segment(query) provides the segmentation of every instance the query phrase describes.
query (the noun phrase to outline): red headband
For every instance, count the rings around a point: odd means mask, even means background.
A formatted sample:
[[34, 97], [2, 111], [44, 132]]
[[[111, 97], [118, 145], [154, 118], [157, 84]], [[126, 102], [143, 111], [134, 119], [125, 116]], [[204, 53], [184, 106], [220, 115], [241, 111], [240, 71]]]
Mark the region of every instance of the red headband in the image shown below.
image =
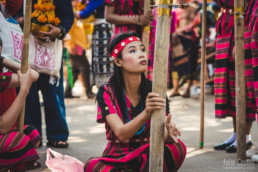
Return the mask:
[[111, 55], [114, 60], [123, 49], [126, 45], [132, 42], [136, 41], [140, 41], [140, 38], [134, 36], [130, 36], [132, 37], [129, 37], [125, 39], [118, 44], [117, 44], [113, 50]]

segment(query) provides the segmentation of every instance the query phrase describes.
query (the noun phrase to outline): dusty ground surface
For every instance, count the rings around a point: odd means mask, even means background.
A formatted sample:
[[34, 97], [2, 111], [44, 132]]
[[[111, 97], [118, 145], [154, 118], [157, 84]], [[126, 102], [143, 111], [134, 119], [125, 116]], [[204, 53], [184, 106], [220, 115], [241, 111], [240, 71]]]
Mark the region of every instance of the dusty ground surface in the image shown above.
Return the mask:
[[[219, 120], [214, 119], [214, 96], [210, 95], [206, 96], [205, 118], [204, 149], [199, 149], [200, 110], [200, 102], [194, 98], [189, 98], [185, 99], [180, 97], [171, 98], [170, 107], [173, 114], [173, 120], [182, 131], [181, 140], [186, 144], [188, 153], [186, 158], [182, 166], [179, 171], [182, 172], [205, 172], [209, 171], [214, 172], [232, 172], [230, 171], [251, 172], [258, 171], [258, 164], [248, 163], [237, 164], [236, 158], [236, 154], [228, 154], [224, 151], [214, 151], [213, 146], [225, 140], [232, 132], [232, 119], [230, 118]], [[89, 100], [84, 97], [79, 99], [66, 99], [67, 119], [70, 131], [70, 136], [68, 141], [70, 145], [68, 149], [53, 149], [59, 152], [65, 154], [75, 157], [84, 163], [88, 158], [96, 156], [101, 156], [107, 142], [105, 138], [105, 132], [104, 125], [96, 123], [96, 105], [95, 100]], [[42, 166], [40, 169], [33, 170], [32, 172], [41, 171], [50, 171], [45, 165], [47, 145], [44, 143], [43, 147], [38, 149]], [[256, 122], [254, 122], [251, 133], [253, 143], [257, 145], [258, 143], [258, 127]], [[43, 137], [45, 142], [46, 140], [45, 133]], [[77, 86], [79, 90], [82, 89]]]

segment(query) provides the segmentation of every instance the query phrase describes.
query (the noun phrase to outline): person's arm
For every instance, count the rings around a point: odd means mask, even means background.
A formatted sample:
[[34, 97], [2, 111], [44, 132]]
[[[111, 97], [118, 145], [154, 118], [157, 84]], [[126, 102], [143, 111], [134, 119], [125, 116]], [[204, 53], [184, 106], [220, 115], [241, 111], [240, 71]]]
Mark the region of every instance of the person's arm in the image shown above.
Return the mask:
[[[5, 58], [3, 58], [3, 60], [2, 65], [10, 70], [15, 73], [17, 73], [18, 70], [21, 70], [21, 64], [18, 63], [7, 59]], [[32, 69], [31, 72], [33, 82], [37, 80], [39, 76], [38, 72], [36, 72], [36, 71]], [[16, 83], [18, 84], [12, 85], [10, 82], [10, 87], [15, 87], [19, 86], [18, 77], [16, 74], [13, 74], [14, 78], [12, 76], [12, 78], [14, 81], [16, 77], [17, 78], [17, 82]]]
[[133, 24], [142, 25], [148, 25], [152, 23], [154, 16], [152, 13], [152, 11], [148, 11], [145, 15], [133, 15], [130, 17], [124, 17], [120, 15], [115, 14], [115, 7], [110, 5], [106, 5], [105, 8], [105, 17], [106, 21], [112, 24], [121, 25]]
[[66, 35], [68, 33], [72, 26], [74, 21], [74, 16], [71, 1], [69, 0], [57, 0], [53, 2], [56, 8], [55, 10], [56, 18], [57, 16], [60, 20], [60, 22], [59, 26], [55, 26], [50, 24], [45, 25], [47, 26], [51, 29], [50, 30], [49, 32], [39, 32], [45, 36], [38, 37], [43, 40], [49, 40], [47, 39], [53, 40], [57, 38], [60, 40], [62, 40]]
[[177, 136], [181, 136], [181, 132], [171, 120], [172, 119], [172, 115], [170, 113], [169, 115], [165, 117], [165, 122], [164, 137], [164, 142], [167, 143], [178, 143]]
[[74, 22], [74, 15], [71, 0], [56, 0], [56, 8], [55, 12], [56, 16], [57, 17], [61, 20], [60, 24], [62, 32], [64, 32], [62, 36], [58, 39], [63, 39], [67, 33], [68, 33], [72, 26]]
[[32, 82], [32, 75], [31, 70], [29, 67], [28, 70], [25, 74], [22, 74], [19, 70], [18, 73], [19, 81], [21, 86], [20, 89], [19, 93], [12, 104], [6, 112], [1, 116], [0, 117], [0, 133], [3, 134], [9, 132], [13, 126], [18, 117], [19, 113], [21, 110], [26, 99], [26, 97], [29, 91]]
[[142, 112], [136, 117], [129, 122], [125, 124], [123, 123], [117, 114], [111, 114], [105, 117], [108, 123], [118, 138], [121, 142], [124, 142], [128, 140], [134, 136], [137, 131], [141, 128], [150, 116], [152, 110], [158, 110], [166, 107], [165, 100], [160, 97], [159, 96], [158, 94], [154, 93], [149, 93], [146, 100], [145, 110]]
[[91, 0], [84, 10], [80, 11], [77, 15], [78, 18], [87, 18], [98, 8], [103, 4], [104, 0]]
[[118, 138], [121, 142], [124, 142], [128, 140], [133, 137], [138, 130], [142, 127], [149, 117], [146, 112], [145, 109], [143, 112], [139, 114], [139, 115], [129, 122], [125, 124], [123, 124], [123, 123], [117, 114], [111, 114], [106, 117], [106, 119], [108, 123]]

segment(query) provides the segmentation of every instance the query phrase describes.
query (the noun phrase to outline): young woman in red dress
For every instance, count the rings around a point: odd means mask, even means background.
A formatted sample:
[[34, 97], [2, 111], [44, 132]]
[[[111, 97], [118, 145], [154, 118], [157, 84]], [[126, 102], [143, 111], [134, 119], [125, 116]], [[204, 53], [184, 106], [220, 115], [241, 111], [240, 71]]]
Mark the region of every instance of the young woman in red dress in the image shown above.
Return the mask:
[[107, 145], [102, 157], [90, 158], [85, 165], [85, 171], [91, 172], [94, 171], [98, 172], [103, 171], [148, 171], [150, 124], [150, 117], [152, 110], [166, 108], [165, 132], [164, 138], [165, 142], [164, 147], [164, 171], [177, 171], [184, 161], [186, 153], [186, 148], [183, 142], [176, 138], [182, 134], [171, 121], [171, 114], [169, 114], [169, 108], [168, 101], [162, 98], [158, 94], [151, 92], [152, 84], [146, 77], [144, 73], [147, 69], [147, 59], [144, 46], [139, 37], [134, 33], [123, 33], [114, 37], [110, 45], [110, 53], [113, 59], [115, 66], [113, 75], [108, 83], [99, 88], [97, 95], [98, 111], [97, 118], [97, 122], [101, 123], [105, 123], [106, 131], [106, 137], [108, 141]]

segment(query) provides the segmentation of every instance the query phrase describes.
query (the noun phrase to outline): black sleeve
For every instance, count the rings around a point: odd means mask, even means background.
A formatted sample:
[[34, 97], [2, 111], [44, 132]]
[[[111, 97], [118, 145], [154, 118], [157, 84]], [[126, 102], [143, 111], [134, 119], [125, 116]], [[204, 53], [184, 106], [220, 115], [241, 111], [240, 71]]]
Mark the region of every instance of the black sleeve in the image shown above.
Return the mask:
[[169, 101], [167, 95], [166, 98], [166, 115], [167, 117], [170, 112]]
[[[68, 33], [72, 26], [74, 21], [74, 15], [72, 6], [71, 1], [72, 0], [55, 0], [54, 3], [56, 7], [55, 13], [56, 15], [60, 20], [61, 21], [60, 24], [61, 27], [60, 27], [63, 33], [63, 37]], [[62, 29], [63, 27], [63, 31]]]

